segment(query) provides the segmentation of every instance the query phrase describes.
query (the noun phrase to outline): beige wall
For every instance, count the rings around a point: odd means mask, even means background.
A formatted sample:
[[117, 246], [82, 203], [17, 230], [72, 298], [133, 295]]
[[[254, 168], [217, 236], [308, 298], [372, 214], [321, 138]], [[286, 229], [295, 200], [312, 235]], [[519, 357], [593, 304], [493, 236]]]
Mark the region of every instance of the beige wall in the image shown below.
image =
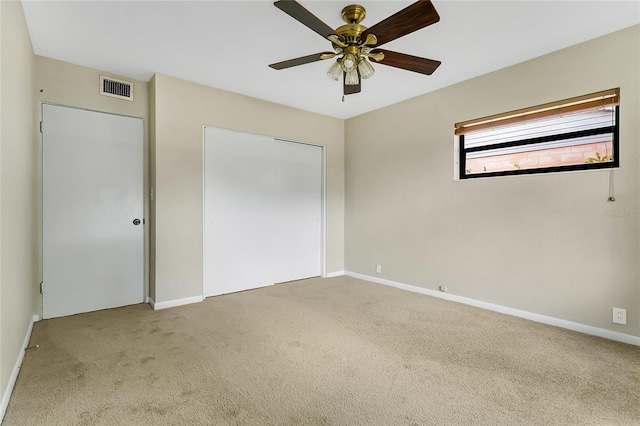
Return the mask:
[[303, 111], [157, 74], [155, 78], [155, 140], [150, 143], [155, 149], [155, 239], [156, 243], [155, 262], [155, 295], [158, 302], [203, 295], [203, 251], [202, 159], [203, 126], [208, 125], [326, 146], [327, 190], [327, 273], [343, 270], [344, 236], [344, 121]]
[[[637, 212], [640, 207], [639, 148], [640, 89], [639, 84], [639, 26], [634, 27], [348, 120], [346, 124], [346, 244], [345, 269], [435, 290], [441, 285], [449, 286], [449, 293], [638, 336], [640, 332], [639, 217], [607, 217], [608, 210]], [[454, 142], [453, 125], [457, 122], [613, 88], [621, 87], [621, 167], [615, 171], [616, 203], [608, 203], [609, 171], [594, 171], [453, 181]], [[611, 320], [613, 306], [627, 309], [629, 325], [613, 325]], [[382, 275], [375, 274], [375, 264], [382, 264]]]
[[30, 322], [35, 312], [34, 303], [39, 281], [37, 275], [38, 266], [36, 225], [37, 221], [36, 172], [36, 134], [35, 69], [33, 53], [21, 3], [12, 1], [1, 1], [0, 6], [0, 50], [1, 54], [0, 93], [1, 128], [0, 142], [0, 305], [0, 389], [4, 397], [14, 365], [23, 349], [22, 345]]
[[[149, 125], [149, 83], [102, 71], [40, 56], [36, 56], [37, 82], [37, 90], [39, 101], [37, 117], [41, 117], [41, 103], [48, 103], [120, 115], [143, 118], [145, 123], [145, 138], [144, 188], [145, 200], [144, 205], [145, 217], [149, 217], [148, 164], [147, 160]], [[106, 96], [99, 95], [99, 79], [100, 75], [128, 81], [133, 83], [134, 101], [128, 101]], [[145, 248], [148, 248], [149, 227], [147, 226], [145, 236]], [[145, 262], [145, 282], [148, 276], [148, 262]], [[41, 312], [41, 297], [38, 297], [38, 312]], [[38, 222], [38, 234], [41, 239], [41, 222]], [[39, 178], [42, 168], [40, 162], [38, 168]], [[41, 194], [41, 186], [37, 192]]]
[[[155, 91], [155, 75], [149, 83], [149, 142], [150, 140], [148, 155], [149, 174], [148, 177], [150, 183], [156, 181], [155, 177], [156, 163], [155, 147], [156, 133], [156, 111], [155, 106], [156, 102]], [[155, 216], [156, 209], [155, 206], [155, 197], [149, 199], [149, 210], [147, 226], [149, 246], [148, 256], [149, 255], [148, 269], [149, 273], [149, 296], [152, 300], [156, 300], [155, 287], [155, 255], [156, 251], [155, 226], [156, 221]]]
[[[2, 184], [2, 103], [2, 41], [3, 37], [2, 36], [3, 21], [2, 16], [2, 7], [0, 3], [0, 397], [4, 399], [6, 386], [4, 376], [5, 364], [6, 362], [8, 367], [8, 361], [3, 360], [3, 351], [4, 346], [2, 336], [3, 336], [2, 329], [2, 317], [3, 313], [2, 306], [2, 259], [2, 249], [1, 238], [2, 234], [1, 230], [2, 216], [1, 208]], [[4, 416], [4, 412], [0, 412], [0, 416]]]
[[[91, 110], [134, 117], [140, 117], [148, 121], [148, 83], [146, 82], [74, 64], [40, 56], [36, 56], [37, 76], [37, 82], [40, 100], [44, 103], [50, 103]], [[106, 96], [99, 95], [99, 79], [100, 75], [133, 82], [134, 100], [128, 101]]]

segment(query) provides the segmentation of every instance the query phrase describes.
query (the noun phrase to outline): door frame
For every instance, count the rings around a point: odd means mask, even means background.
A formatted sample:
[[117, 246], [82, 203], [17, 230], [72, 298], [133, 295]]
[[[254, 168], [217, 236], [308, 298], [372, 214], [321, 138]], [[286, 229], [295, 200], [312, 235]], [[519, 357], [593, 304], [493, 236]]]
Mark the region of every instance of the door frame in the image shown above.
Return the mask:
[[205, 188], [205, 133], [207, 127], [236, 132], [268, 137], [279, 141], [313, 146], [321, 148], [321, 196], [320, 257], [320, 270], [322, 279], [327, 277], [326, 270], [327, 249], [326, 238], [327, 238], [326, 213], [326, 146], [324, 145], [310, 143], [281, 138], [268, 135], [263, 135], [253, 132], [243, 131], [205, 124], [202, 128], [202, 149], [201, 153], [202, 159], [202, 257], [203, 261], [202, 268], [202, 298], [206, 299], [206, 270], [205, 259], [206, 247], [205, 228], [206, 224], [205, 207], [205, 197], [206, 193]]
[[[149, 283], [149, 271], [150, 267], [149, 250], [149, 225], [146, 219], [149, 218], [150, 201], [149, 154], [149, 131], [147, 127], [148, 122], [145, 117], [114, 113], [112, 112], [74, 106], [48, 101], [40, 101], [39, 116], [39, 123], [43, 126], [47, 125], [43, 124], [44, 110], [44, 105], [48, 105], [104, 114], [138, 119], [142, 120], [143, 126], [143, 139], [142, 143], [143, 155], [142, 173], [143, 197], [143, 287], [143, 303], [149, 303], [149, 296], [150, 292]], [[38, 186], [39, 214], [38, 226], [39, 254], [39, 266], [40, 286], [42, 286], [44, 281], [43, 271], [44, 265], [44, 237], [43, 233], [44, 209], [44, 154], [43, 139], [44, 137], [43, 128], [41, 128], [37, 155], [40, 162], [38, 169], [40, 175], [36, 180]], [[43, 292], [40, 290], [39, 304], [40, 302], [39, 310], [40, 318], [43, 318]]]

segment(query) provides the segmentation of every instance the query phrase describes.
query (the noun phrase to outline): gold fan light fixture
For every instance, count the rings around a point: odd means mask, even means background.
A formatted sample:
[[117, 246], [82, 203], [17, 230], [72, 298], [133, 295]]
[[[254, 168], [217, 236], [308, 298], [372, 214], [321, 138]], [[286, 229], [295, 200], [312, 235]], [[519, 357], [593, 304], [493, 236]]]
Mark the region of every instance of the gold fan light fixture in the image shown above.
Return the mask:
[[338, 81], [344, 72], [345, 78], [345, 85], [359, 85], [359, 77], [367, 79], [374, 75], [375, 71], [373, 67], [366, 58], [370, 58], [376, 61], [384, 60], [384, 53], [371, 53], [372, 47], [377, 43], [376, 35], [368, 34], [365, 40], [361, 42], [360, 36], [367, 28], [359, 23], [366, 17], [366, 11], [364, 7], [359, 5], [349, 5], [344, 8], [341, 15], [346, 24], [336, 29], [336, 33], [344, 38], [345, 42], [335, 35], [331, 35], [327, 38], [332, 42], [335, 54], [322, 54], [320, 59], [329, 59], [340, 56], [329, 69], [327, 74], [331, 79]]

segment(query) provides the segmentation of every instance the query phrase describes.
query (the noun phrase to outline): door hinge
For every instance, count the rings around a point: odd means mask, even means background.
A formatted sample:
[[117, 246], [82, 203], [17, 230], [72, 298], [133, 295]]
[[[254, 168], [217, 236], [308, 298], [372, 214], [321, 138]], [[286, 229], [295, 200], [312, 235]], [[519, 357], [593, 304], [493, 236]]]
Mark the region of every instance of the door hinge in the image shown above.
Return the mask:
[[40, 129], [40, 133], [43, 133], [43, 121], [40, 121], [39, 128]]
[[43, 294], [43, 282], [40, 282], [40, 294]]

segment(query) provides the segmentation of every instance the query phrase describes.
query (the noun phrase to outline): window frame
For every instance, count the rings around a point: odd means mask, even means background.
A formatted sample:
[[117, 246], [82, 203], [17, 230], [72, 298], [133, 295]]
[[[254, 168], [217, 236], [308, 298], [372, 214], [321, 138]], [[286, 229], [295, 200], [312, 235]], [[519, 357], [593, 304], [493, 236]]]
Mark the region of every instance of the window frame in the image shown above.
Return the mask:
[[[620, 115], [619, 94], [619, 89], [612, 90], [539, 106], [469, 121], [461, 123], [456, 123], [456, 133], [459, 142], [458, 146], [459, 178], [461, 180], [490, 177], [537, 174], [618, 168], [620, 159], [619, 140]], [[617, 102], [613, 105], [614, 125], [585, 130], [569, 132], [493, 144], [468, 148], [465, 148], [465, 135], [461, 128], [473, 123], [480, 123], [484, 126], [486, 122], [500, 122], [502, 117], [506, 117], [506, 121], [515, 117], [542, 110], [550, 106], [557, 106], [575, 100], [593, 97], [605, 92], [614, 92]], [[603, 162], [521, 169], [475, 173], [467, 174], [466, 169], [466, 157], [468, 153], [485, 151], [538, 144], [604, 134], [612, 133], [612, 141], [613, 161]]]

